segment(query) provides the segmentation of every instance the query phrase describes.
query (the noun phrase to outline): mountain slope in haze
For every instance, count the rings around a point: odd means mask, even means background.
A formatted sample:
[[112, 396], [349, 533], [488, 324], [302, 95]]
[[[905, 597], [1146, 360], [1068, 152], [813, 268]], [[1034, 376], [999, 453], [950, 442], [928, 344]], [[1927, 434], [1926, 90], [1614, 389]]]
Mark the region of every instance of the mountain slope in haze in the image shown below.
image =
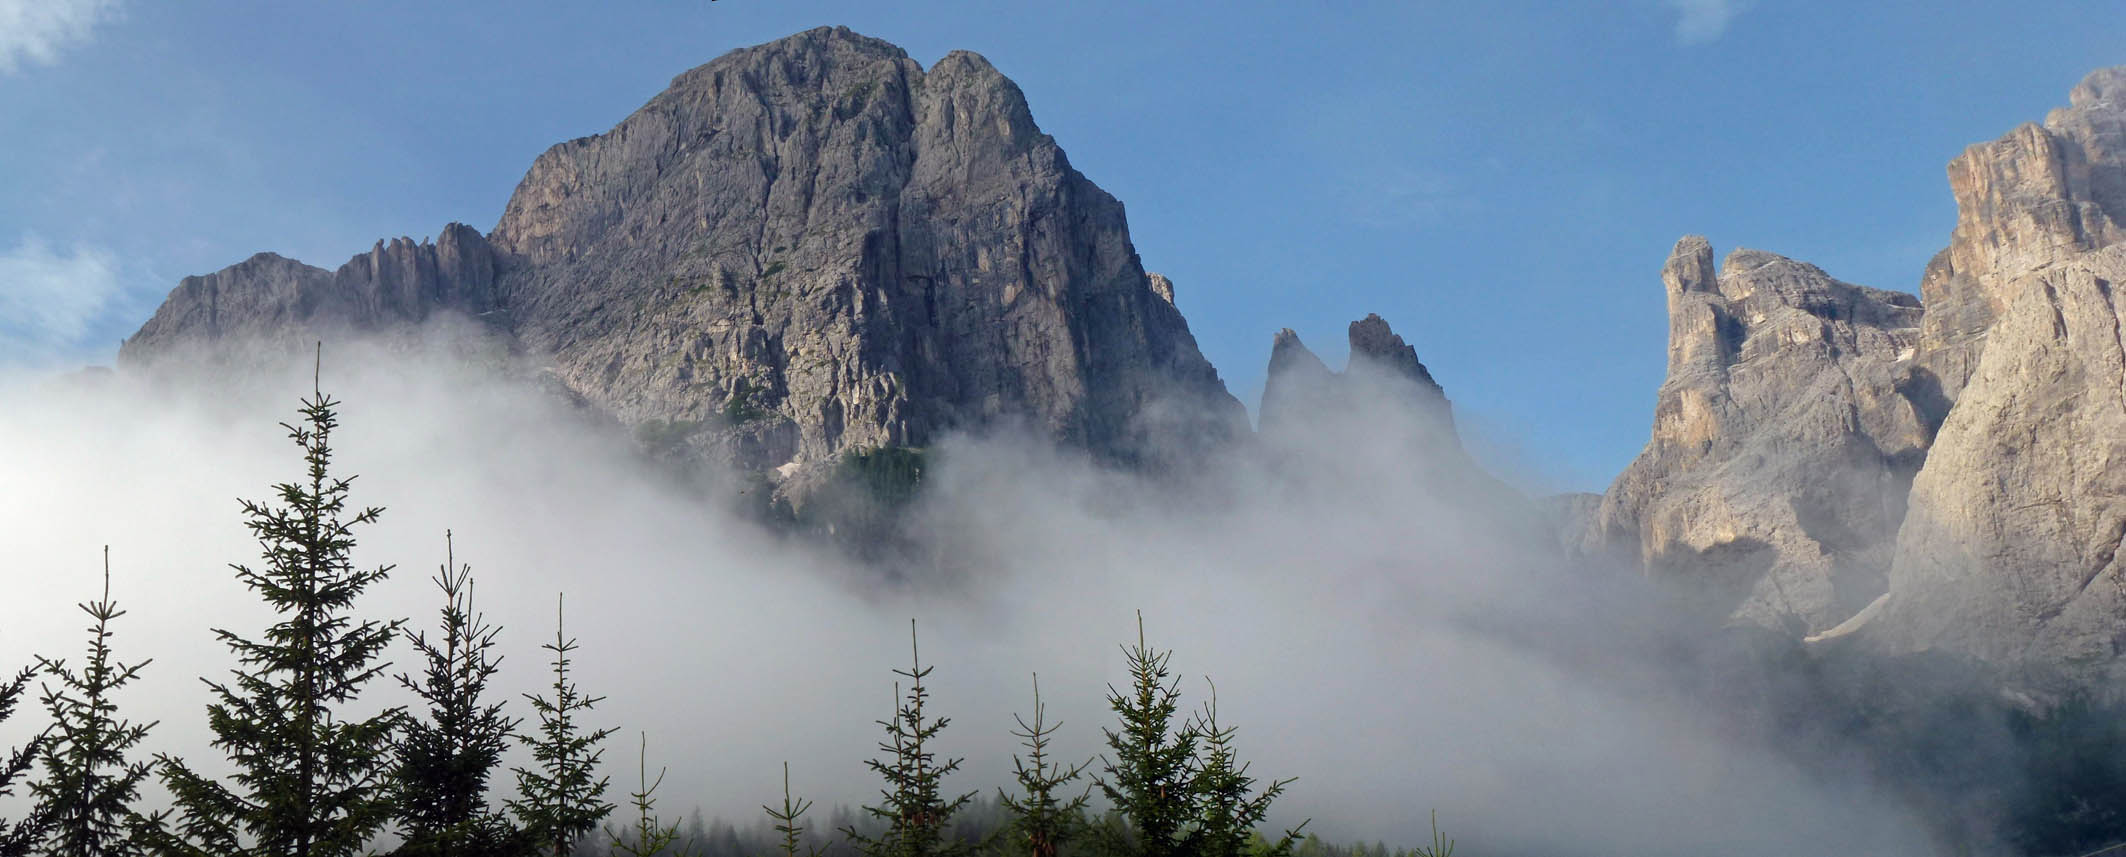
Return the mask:
[[839, 28], [821, 28], [732, 53], [686, 73], [610, 131], [553, 146], [533, 163], [490, 236], [453, 223], [434, 244], [392, 241], [330, 273], [268, 254], [182, 284], [120, 352], [130, 366], [246, 342], [400, 328], [446, 312], [474, 316], [581, 398], [686, 455], [723, 460], [743, 470], [787, 474], [859, 449], [924, 446], [951, 429], [1019, 421], [1112, 462], [1155, 466], [1246, 430], [1245, 413], [1198, 350], [1166, 279], [1146, 274], [1130, 241], [1123, 206], [1073, 168], [1053, 139], [1040, 132], [1019, 89], [977, 54], [954, 52], [926, 71], [895, 46]]

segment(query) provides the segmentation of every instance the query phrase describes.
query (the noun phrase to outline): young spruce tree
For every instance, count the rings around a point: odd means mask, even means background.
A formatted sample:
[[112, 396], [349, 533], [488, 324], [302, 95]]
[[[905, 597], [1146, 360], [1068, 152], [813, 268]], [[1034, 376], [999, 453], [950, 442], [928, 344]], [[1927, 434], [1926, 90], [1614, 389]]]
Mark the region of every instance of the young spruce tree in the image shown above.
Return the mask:
[[639, 780], [638, 791], [630, 793], [631, 803], [639, 815], [633, 828], [625, 830], [606, 829], [610, 854], [631, 857], [689, 857], [693, 849], [680, 847], [679, 823], [665, 824], [656, 813], [654, 793], [661, 784], [666, 772], [662, 767], [659, 775], [653, 782], [647, 777], [646, 732], [641, 738], [638, 762]]
[[1255, 780], [1247, 774], [1249, 764], [1238, 762], [1233, 740], [1238, 727], [1221, 726], [1217, 718], [1216, 686], [1212, 683], [1210, 698], [1191, 726], [1200, 739], [1200, 755], [1189, 787], [1198, 805], [1196, 822], [1186, 838], [1186, 852], [1198, 857], [1289, 857], [1306, 822], [1287, 832], [1264, 848], [1255, 847], [1256, 827], [1266, 819], [1271, 804], [1296, 778], [1271, 781], [1258, 792], [1254, 791]]
[[408, 719], [397, 741], [393, 789], [402, 846], [394, 853], [403, 857], [502, 857], [524, 853], [528, 844], [506, 817], [488, 810], [487, 795], [490, 778], [508, 747], [518, 721], [504, 715], [502, 703], [485, 700], [486, 687], [503, 659], [493, 651], [499, 630], [474, 608], [470, 566], [456, 564], [451, 535], [446, 531], [446, 561], [433, 579], [443, 596], [439, 636], [432, 640], [423, 632], [414, 632], [412, 642], [426, 663], [420, 680], [401, 673], [396, 680], [427, 703], [426, 718]]
[[1013, 756], [1015, 777], [1021, 792], [1016, 797], [999, 790], [999, 803], [1009, 816], [1007, 824], [1014, 846], [1006, 853], [1030, 857], [1057, 857], [1061, 847], [1079, 834], [1084, 824], [1084, 809], [1089, 797], [1089, 789], [1074, 797], [1059, 796], [1057, 791], [1079, 778], [1090, 761], [1072, 767], [1049, 760], [1047, 747], [1052, 735], [1062, 724], [1047, 724], [1036, 675], [1034, 679], [1033, 720], [1030, 725], [1022, 716], [1014, 715], [1019, 727], [1012, 732], [1029, 751], [1026, 757]]
[[540, 849], [559, 857], [566, 857], [577, 841], [594, 831], [615, 806], [602, 799], [609, 784], [608, 778], [594, 776], [603, 751], [596, 746], [616, 730], [609, 728], [589, 732], [577, 719], [604, 698], [584, 696], [569, 679], [569, 654], [578, 647], [575, 641], [565, 637], [558, 598], [556, 641], [543, 647], [554, 654], [554, 699], [527, 695], [541, 724], [537, 735], [518, 738], [532, 749], [536, 769], [515, 768], [520, 797], [508, 806]]
[[[38, 814], [33, 810], [28, 816], [11, 824], [0, 818], [0, 857], [28, 857], [41, 837], [42, 827]], [[40, 734], [10, 754], [0, 755], [0, 797], [12, 796], [18, 779], [33, 767], [43, 748], [47, 735]], [[35, 668], [25, 668], [12, 679], [0, 683], [0, 722], [5, 722], [13, 715], [29, 683], [36, 673]]]
[[779, 853], [784, 857], [822, 857], [824, 851], [816, 846], [805, 848], [804, 841], [805, 828], [802, 818], [812, 805], [812, 801], [793, 796], [790, 788], [789, 765], [783, 762], [783, 795], [780, 809], [763, 805], [762, 809], [773, 823], [772, 829], [781, 836]]
[[1103, 730], [1113, 758], [1103, 756], [1103, 770], [1094, 782], [1126, 824], [1124, 829], [1102, 827], [1102, 844], [1109, 854], [1137, 857], [1190, 857], [1185, 839], [1198, 815], [1193, 787], [1195, 756], [1201, 735], [1194, 723], [1173, 723], [1179, 707], [1179, 679], [1171, 676], [1168, 665], [1172, 651], [1156, 651], [1146, 645], [1140, 611], [1136, 646], [1122, 648], [1131, 679], [1127, 692], [1109, 686], [1108, 700], [1120, 723], [1120, 730]]
[[161, 777], [174, 798], [175, 831], [157, 819], [152, 836], [161, 853], [223, 857], [336, 857], [360, 853], [392, 816], [389, 785], [391, 738], [403, 714], [397, 708], [355, 719], [346, 711], [365, 687], [389, 667], [380, 660], [402, 623], [354, 619], [353, 605], [368, 587], [386, 578], [392, 567], [357, 568], [351, 560], [355, 528], [375, 522], [383, 510], [348, 506], [352, 478], [333, 477], [331, 439], [337, 425], [337, 401], [315, 389], [302, 403], [300, 424], [283, 424], [307, 465], [302, 479], [274, 486], [279, 502], [241, 501], [246, 526], [261, 543], [262, 566], [231, 565], [238, 578], [279, 617], [257, 640], [220, 628], [214, 632], [238, 658], [230, 683], [206, 682], [216, 700], [207, 707], [213, 747], [225, 753], [235, 773], [227, 783], [196, 773], [180, 759], [161, 755]]
[[953, 815], [972, 801], [972, 792], [947, 800], [942, 793], [942, 779], [958, 769], [963, 760], [956, 757], [939, 764], [930, 743], [950, 723], [950, 718], [929, 719], [925, 712], [928, 693], [923, 681], [935, 668], [921, 666], [914, 625], [911, 619], [912, 668], [893, 672], [910, 680], [908, 695], [903, 699], [898, 681], [894, 686], [898, 710], [890, 721], [877, 721], [888, 735], [878, 748], [890, 758], [866, 762], [887, 781], [881, 806], [864, 806], [864, 811], [887, 825], [876, 838], [858, 833], [852, 826], [842, 831], [865, 857], [949, 857], [966, 851], [959, 842], [947, 842], [946, 831]]
[[126, 614], [109, 595], [109, 551], [105, 549], [103, 598], [77, 606], [92, 619], [86, 662], [78, 673], [59, 659], [38, 658], [41, 671], [58, 682], [56, 687], [44, 685], [41, 700], [53, 723], [40, 757], [43, 777], [29, 787], [36, 799], [37, 813], [47, 826], [40, 851], [51, 857], [115, 857], [140, 853], [133, 835], [138, 818], [131, 807], [154, 765], [147, 761], [132, 761], [128, 757], [155, 724], [136, 724], [119, 718], [113, 694], [136, 679], [151, 660], [126, 665], [113, 658], [111, 622]]

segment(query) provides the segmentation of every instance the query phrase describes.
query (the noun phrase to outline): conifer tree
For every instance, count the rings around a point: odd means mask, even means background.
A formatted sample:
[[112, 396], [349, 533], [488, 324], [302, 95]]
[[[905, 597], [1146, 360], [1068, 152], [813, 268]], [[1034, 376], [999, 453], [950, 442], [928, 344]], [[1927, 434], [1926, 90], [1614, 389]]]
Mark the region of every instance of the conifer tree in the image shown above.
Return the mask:
[[1250, 848], [1257, 835], [1255, 829], [1266, 817], [1271, 804], [1295, 779], [1275, 780], [1254, 793], [1254, 779], [1247, 774], [1249, 764], [1238, 762], [1233, 740], [1238, 727], [1221, 726], [1217, 718], [1216, 684], [1211, 684], [1211, 697], [1190, 727], [1200, 738], [1200, 755], [1188, 788], [1198, 805], [1196, 821], [1186, 836], [1185, 850], [1195, 857], [1240, 857], [1245, 852], [1255, 857], [1285, 857], [1290, 854], [1306, 822], [1284, 833], [1278, 840], [1260, 849]]
[[[801, 818], [812, 805], [812, 801], [792, 796], [789, 778], [789, 764], [783, 763], [783, 791], [781, 808], [761, 807], [774, 823], [772, 827], [782, 838], [780, 849], [781, 857], [800, 857], [800, 849], [804, 844], [805, 827]], [[814, 845], [803, 852], [803, 857], [822, 857], [823, 851]]]
[[1034, 680], [1033, 722], [1029, 724], [1023, 716], [1013, 715], [1019, 728], [1012, 732], [1029, 751], [1026, 757], [1014, 756], [1014, 773], [1022, 794], [1015, 797], [999, 790], [999, 804], [1009, 815], [1008, 827], [1013, 839], [1027, 857], [1056, 857], [1062, 846], [1077, 836], [1084, 824], [1083, 810], [1089, 798], [1089, 790], [1072, 798], [1060, 797], [1056, 791], [1079, 778], [1090, 761], [1072, 767], [1049, 760], [1047, 746], [1060, 723], [1047, 724], [1036, 673]]
[[527, 694], [541, 725], [537, 735], [519, 737], [532, 751], [536, 769], [515, 768], [520, 797], [508, 806], [538, 846], [558, 857], [566, 857], [576, 841], [597, 830], [600, 823], [615, 807], [602, 798], [609, 784], [608, 778], [594, 776], [603, 751], [596, 746], [616, 730], [609, 728], [588, 732], [578, 719], [604, 698], [585, 696], [569, 679], [569, 655], [579, 646], [565, 635], [560, 602], [557, 598], [557, 625], [555, 642], [542, 646], [554, 654], [554, 699]]
[[646, 774], [646, 735], [644, 733], [640, 750], [638, 791], [630, 793], [631, 803], [637, 810], [638, 816], [635, 826], [631, 830], [621, 831], [606, 828], [611, 852], [636, 857], [686, 857], [690, 850], [679, 847], [680, 836], [678, 823], [664, 824], [655, 812], [654, 792], [661, 784], [666, 772], [663, 768], [653, 783]]
[[456, 564], [452, 536], [446, 531], [446, 560], [433, 580], [443, 595], [439, 637], [433, 640], [416, 631], [411, 640], [426, 664], [420, 680], [401, 673], [396, 680], [427, 703], [426, 719], [409, 719], [396, 743], [394, 797], [403, 844], [395, 854], [479, 857], [522, 853], [524, 839], [508, 819], [489, 810], [486, 798], [490, 777], [501, 761], [518, 721], [504, 715], [502, 703], [484, 700], [487, 684], [498, 671], [502, 658], [492, 652], [499, 630], [474, 608], [470, 566]]
[[[331, 436], [337, 425], [337, 401], [315, 389], [302, 403], [300, 424], [282, 424], [302, 452], [307, 471], [300, 480], [274, 486], [279, 503], [242, 501], [247, 527], [261, 543], [262, 566], [231, 565], [238, 578], [280, 617], [256, 640], [220, 628], [214, 632], [238, 658], [232, 682], [206, 682], [216, 700], [207, 707], [213, 747], [225, 753], [236, 772], [227, 783], [196, 773], [180, 759], [160, 755], [162, 778], [175, 804], [151, 826], [156, 848], [163, 853], [223, 857], [335, 857], [359, 853], [392, 816], [389, 785], [391, 737], [403, 713], [395, 708], [355, 720], [346, 711], [366, 685], [389, 668], [379, 660], [404, 621], [356, 620], [351, 614], [357, 598], [371, 585], [388, 577], [390, 565], [360, 570], [352, 562], [355, 529], [375, 522], [383, 510], [348, 506], [352, 479], [332, 476]], [[177, 819], [174, 831], [164, 823], [172, 812]]]
[[144, 780], [153, 772], [152, 762], [129, 760], [128, 755], [156, 724], [137, 724], [120, 718], [113, 694], [136, 679], [151, 659], [128, 665], [113, 658], [111, 622], [126, 614], [109, 595], [109, 547], [105, 548], [103, 598], [77, 606], [92, 619], [86, 663], [78, 673], [59, 659], [38, 658], [40, 671], [57, 681], [57, 687], [44, 685], [41, 700], [53, 723], [40, 757], [43, 778], [31, 785], [39, 815], [48, 826], [40, 850], [51, 857], [111, 857], [139, 853], [131, 834], [137, 818], [132, 808]]
[[1186, 854], [1184, 838], [1198, 814], [1193, 788], [1195, 754], [1201, 737], [1194, 723], [1173, 724], [1180, 705], [1179, 679], [1172, 677], [1168, 666], [1172, 651], [1157, 651], [1146, 645], [1140, 611], [1136, 646], [1122, 648], [1131, 679], [1127, 692], [1109, 686], [1108, 702], [1120, 721], [1120, 730], [1102, 729], [1113, 757], [1102, 756], [1103, 768], [1095, 784], [1127, 825], [1125, 829], [1102, 828], [1103, 843], [1111, 854], [1147, 857], [1179, 857]]
[[[33, 810], [29, 815], [11, 825], [0, 818], [0, 857], [27, 857], [41, 837], [43, 827], [37, 813]], [[18, 779], [33, 767], [43, 748], [47, 734], [41, 733], [10, 754], [0, 756], [0, 797], [12, 796]], [[36, 673], [35, 668], [25, 668], [10, 680], [0, 683], [0, 722], [5, 722], [14, 714], [29, 683]]]
[[940, 857], [966, 851], [958, 842], [947, 842], [945, 833], [953, 815], [972, 801], [973, 791], [948, 800], [942, 794], [942, 779], [959, 768], [963, 760], [957, 757], [939, 764], [930, 743], [950, 723], [950, 718], [929, 719], [925, 709], [929, 693], [923, 682], [934, 668], [921, 666], [913, 619], [911, 623], [912, 667], [893, 672], [910, 680], [910, 689], [904, 699], [897, 681], [894, 692], [898, 707], [891, 720], [877, 721], [888, 736], [878, 747], [889, 758], [867, 761], [866, 765], [886, 779], [881, 806], [864, 806], [864, 811], [887, 826], [876, 838], [858, 833], [852, 825], [842, 831], [865, 857]]

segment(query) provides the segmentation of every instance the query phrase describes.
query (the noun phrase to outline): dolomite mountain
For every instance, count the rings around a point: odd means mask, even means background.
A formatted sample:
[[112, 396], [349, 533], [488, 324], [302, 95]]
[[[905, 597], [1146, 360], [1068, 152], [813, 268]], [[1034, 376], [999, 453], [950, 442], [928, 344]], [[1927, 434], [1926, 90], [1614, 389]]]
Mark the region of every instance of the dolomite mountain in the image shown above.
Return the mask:
[[[1083, 177], [1037, 126], [1019, 89], [976, 54], [952, 53], [925, 70], [891, 44], [826, 27], [728, 55], [688, 72], [609, 132], [557, 145], [535, 160], [490, 234], [452, 223], [432, 241], [388, 240], [330, 271], [267, 253], [180, 284], [120, 353], [128, 367], [348, 332], [406, 331], [464, 319], [581, 402], [631, 428], [660, 454], [715, 460], [799, 488], [849, 451], [923, 446], [954, 429], [1018, 422], [1115, 463], [1155, 468], [1248, 433], [1245, 413], [1195, 346], [1168, 279], [1145, 271], [1130, 241], [1122, 204]], [[1719, 254], [1700, 236], [1679, 240], [1661, 272], [1670, 318], [1667, 370], [1647, 447], [1602, 496], [1528, 505], [1460, 455], [1450, 403], [1411, 347], [1374, 316], [1350, 326], [1351, 367], [1334, 373], [1288, 330], [1274, 337], [1259, 436], [1270, 447], [1304, 433], [1311, 415], [1388, 395], [1421, 414], [1418, 442], [1446, 452], [1414, 478], [1455, 478], [1561, 528], [1571, 551], [1630, 562], [1721, 619], [1814, 641], [1848, 638], [1895, 652], [1942, 651], [2092, 680], [2126, 673], [2126, 585], [2118, 556], [2126, 525], [2126, 319], [2113, 285], [2126, 279], [2126, 68], [2090, 74], [2060, 111], [1956, 157], [1948, 171], [1959, 220], [1912, 295], [1844, 283], [1807, 263], [1752, 249]]]
[[895, 46], [841, 28], [823, 28], [731, 53], [686, 73], [610, 131], [556, 145], [535, 160], [489, 235], [452, 223], [434, 242], [388, 241], [331, 272], [269, 254], [181, 283], [120, 353], [129, 366], [240, 343], [302, 340], [320, 333], [401, 329], [441, 314], [470, 316], [574, 394], [676, 454], [723, 460], [743, 470], [787, 475], [852, 450], [923, 446], [950, 429], [1016, 420], [1111, 461], [1150, 466], [1246, 430], [1246, 414], [1196, 347], [1167, 278], [1146, 274], [1130, 241], [1122, 204], [1081, 175], [1035, 123], [1020, 90], [979, 55], [956, 51], [925, 70]]
[[2126, 588], [2118, 555], [2126, 527], [2126, 319], [2114, 290], [2126, 271], [2126, 67], [2094, 72], [2071, 92], [2069, 106], [1955, 157], [1947, 171], [1960, 214], [1948, 246], [1920, 277], [1921, 299], [1840, 283], [1811, 266], [1757, 251], [1736, 250], [1717, 268], [1703, 238], [1684, 238], [1663, 270], [1670, 315], [1668, 377], [1659, 391], [1652, 440], [1607, 492], [1584, 533], [1585, 548], [1634, 558], [1653, 576], [1677, 580], [1734, 623], [1780, 629], [1818, 641], [1851, 635], [1894, 652], [1943, 651], [2087, 681], [2117, 676], [2126, 642]]

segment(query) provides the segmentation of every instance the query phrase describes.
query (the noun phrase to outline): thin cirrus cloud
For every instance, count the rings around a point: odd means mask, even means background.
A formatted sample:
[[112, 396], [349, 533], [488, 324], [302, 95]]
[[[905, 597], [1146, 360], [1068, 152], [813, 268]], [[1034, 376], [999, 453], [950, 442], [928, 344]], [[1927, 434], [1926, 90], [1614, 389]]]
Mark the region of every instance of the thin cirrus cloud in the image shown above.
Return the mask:
[[31, 65], [48, 65], [54, 63], [65, 49], [89, 39], [97, 26], [113, 17], [117, 10], [117, 0], [0, 0], [0, 74], [9, 74]]
[[36, 234], [24, 235], [14, 247], [0, 251], [0, 364], [40, 362], [60, 356], [77, 347], [122, 291], [122, 281], [115, 256], [100, 248], [80, 245], [58, 250]]
[[1750, 0], [1663, 0], [1663, 4], [1677, 15], [1675, 37], [1679, 43], [1687, 45], [1705, 44], [1718, 40], [1726, 31], [1734, 19], [1750, 7]]

